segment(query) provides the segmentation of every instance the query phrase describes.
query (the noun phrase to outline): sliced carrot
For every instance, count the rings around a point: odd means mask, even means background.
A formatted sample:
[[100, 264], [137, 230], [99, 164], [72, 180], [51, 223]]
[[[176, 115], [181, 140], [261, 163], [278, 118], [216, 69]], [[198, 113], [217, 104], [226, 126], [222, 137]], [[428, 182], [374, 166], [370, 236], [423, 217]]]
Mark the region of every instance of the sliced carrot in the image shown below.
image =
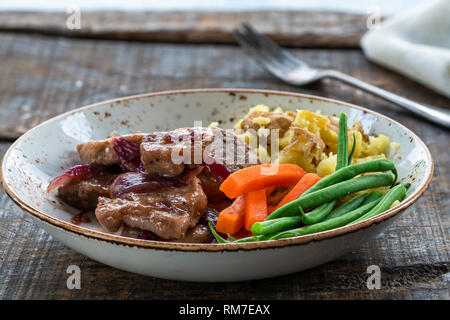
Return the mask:
[[245, 199], [244, 195], [243, 195], [236, 198], [231, 205], [220, 212], [218, 218], [216, 226], [217, 231], [225, 234], [228, 233], [232, 235], [236, 233], [244, 226], [245, 216]]
[[320, 178], [317, 174], [311, 173], [307, 173], [302, 177], [294, 187], [281, 201], [275, 208], [276, 209], [277, 209], [286, 204], [296, 199], [307, 190], [320, 180]]
[[245, 194], [245, 229], [251, 232], [251, 228], [255, 222], [260, 222], [265, 220], [268, 215], [267, 210], [267, 200], [265, 188], [260, 190], [252, 191]]
[[229, 198], [233, 199], [242, 194], [249, 192], [263, 189], [274, 186], [289, 186], [294, 185], [304, 176], [305, 172], [301, 167], [293, 164], [267, 164], [263, 165], [257, 165], [245, 168], [235, 172], [228, 176], [226, 180], [221, 184], [220, 189]]

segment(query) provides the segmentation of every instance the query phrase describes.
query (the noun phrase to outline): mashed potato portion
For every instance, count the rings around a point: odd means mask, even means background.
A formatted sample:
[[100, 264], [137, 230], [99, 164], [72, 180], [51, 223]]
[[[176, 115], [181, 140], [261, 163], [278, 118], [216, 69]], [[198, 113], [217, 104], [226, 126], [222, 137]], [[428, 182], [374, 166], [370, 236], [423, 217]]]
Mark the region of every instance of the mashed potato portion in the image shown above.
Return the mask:
[[[335, 172], [339, 122], [338, 118], [326, 115], [322, 115], [320, 111], [312, 112], [307, 110], [285, 111], [278, 107], [271, 111], [270, 107], [263, 105], [257, 105], [249, 110], [248, 114], [234, 126], [237, 131], [247, 143], [253, 139], [266, 140], [259, 144], [257, 150], [263, 162], [268, 162], [287, 163], [293, 163], [299, 165], [307, 171], [316, 173], [322, 177]], [[375, 159], [386, 158], [390, 148], [398, 148], [399, 144], [390, 142], [389, 138], [382, 134], [375, 136], [370, 136], [364, 133], [361, 123], [357, 121], [348, 129], [349, 153], [355, 142], [355, 149], [351, 163], [356, 163]], [[267, 136], [263, 138], [257, 133], [267, 128], [271, 133], [277, 131], [278, 152], [276, 152], [271, 139]]]

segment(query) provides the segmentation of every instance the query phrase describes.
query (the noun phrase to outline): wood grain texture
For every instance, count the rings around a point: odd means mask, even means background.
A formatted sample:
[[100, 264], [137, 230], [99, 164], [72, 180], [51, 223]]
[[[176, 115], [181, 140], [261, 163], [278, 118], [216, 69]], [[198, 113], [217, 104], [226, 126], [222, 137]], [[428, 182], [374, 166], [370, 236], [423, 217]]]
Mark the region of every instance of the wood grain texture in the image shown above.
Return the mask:
[[71, 29], [66, 26], [70, 14], [58, 12], [0, 12], [0, 31], [11, 31], [32, 32], [53, 35], [62, 35], [70, 37], [77, 37], [127, 40], [202, 43], [231, 43], [235, 42], [230, 32], [234, 26], [242, 22], [248, 22], [283, 45], [306, 47], [358, 47], [359, 41], [363, 33], [367, 31], [367, 16], [356, 14], [329, 12], [273, 11], [227, 12], [163, 12], [159, 11], [151, 12], [98, 12], [81, 11], [81, 29]]
[[[147, 43], [87, 40], [78, 40], [55, 37], [0, 34], [0, 137], [14, 139], [33, 126], [53, 116], [80, 106], [121, 96], [162, 90], [207, 87], [237, 87], [278, 89], [324, 95], [373, 108], [396, 119], [398, 114], [405, 114], [404, 124], [415, 126], [414, 122], [408, 123], [415, 118], [398, 108], [339, 82], [328, 80], [307, 87], [297, 88], [279, 82], [263, 71], [237, 47], [231, 46]], [[447, 108], [449, 100], [407, 79], [367, 62], [359, 50], [337, 49], [330, 50], [314, 49], [290, 49], [293, 55], [316, 67], [323, 68], [335, 68], [365, 80], [373, 84], [416, 100]]]
[[[450, 299], [449, 255], [450, 149], [448, 131], [420, 119], [381, 100], [334, 81], [326, 81], [304, 88], [293, 87], [273, 79], [234, 46], [148, 43], [84, 40], [0, 33], [0, 131], [3, 136], [13, 138], [28, 128], [58, 113], [86, 104], [125, 95], [172, 89], [210, 87], [231, 87], [276, 89], [320, 95], [359, 104], [383, 113], [399, 121], [417, 133], [429, 147], [435, 160], [435, 175], [429, 188], [416, 204], [403, 213], [395, 223], [381, 235], [350, 254], [325, 265], [303, 272], [267, 280], [225, 284], [209, 284], [178, 282], [145, 277], [117, 270], [89, 259], [64, 246], [38, 227], [0, 190], [0, 299], [70, 299], [200, 299]], [[359, 50], [289, 49], [292, 54], [317, 67], [332, 67], [384, 88], [423, 102], [449, 108], [449, 100], [403, 77], [367, 62]], [[373, 264], [380, 265], [382, 273], [382, 289], [369, 291], [366, 286], [366, 267]], [[68, 290], [66, 268], [72, 264], [80, 266], [82, 274], [82, 290]], [[0, 142], [0, 157], [11, 143]]]

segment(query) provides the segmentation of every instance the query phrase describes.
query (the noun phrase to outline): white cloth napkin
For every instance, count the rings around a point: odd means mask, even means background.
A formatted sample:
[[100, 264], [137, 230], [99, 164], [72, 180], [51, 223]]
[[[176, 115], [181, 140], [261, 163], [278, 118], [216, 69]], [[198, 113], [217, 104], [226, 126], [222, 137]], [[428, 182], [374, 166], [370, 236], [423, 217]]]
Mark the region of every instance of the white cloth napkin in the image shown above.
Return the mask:
[[423, 5], [411, 9], [398, 15], [389, 18], [377, 28], [366, 33], [361, 40], [361, 46], [366, 57], [374, 62], [396, 71], [423, 84], [445, 95], [450, 98], [450, 0], [439, 0], [437, 1], [426, 1]]

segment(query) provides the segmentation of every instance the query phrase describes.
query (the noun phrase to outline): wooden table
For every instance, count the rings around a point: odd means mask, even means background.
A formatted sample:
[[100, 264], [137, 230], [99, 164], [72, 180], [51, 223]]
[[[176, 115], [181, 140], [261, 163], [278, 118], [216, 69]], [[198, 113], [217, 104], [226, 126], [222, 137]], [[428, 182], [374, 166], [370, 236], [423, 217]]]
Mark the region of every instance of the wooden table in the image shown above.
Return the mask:
[[[205, 44], [131, 41], [76, 38], [64, 38], [49, 32], [45, 34], [24, 34], [24, 28], [6, 28], [3, 24], [0, 34], [0, 153], [4, 153], [18, 135], [42, 121], [61, 112], [87, 104], [116, 97], [159, 90], [212, 87], [263, 88], [306, 93], [334, 98], [365, 106], [394, 118], [417, 133], [431, 150], [435, 163], [434, 179], [426, 193], [387, 230], [377, 238], [365, 244], [358, 250], [325, 265], [303, 272], [266, 280], [224, 284], [206, 284], [169, 281], [127, 273], [96, 262], [66, 247], [39, 228], [0, 190], [0, 299], [101, 299], [105, 298], [134, 299], [399, 299], [449, 299], [449, 223], [450, 155], [449, 132], [376, 98], [337, 82], [325, 81], [317, 85], [300, 88], [289, 86], [274, 79], [262, 70], [242, 52], [240, 48], [231, 44]], [[368, 62], [357, 47], [347, 45], [312, 48], [305, 39], [301, 48], [289, 48], [291, 53], [314, 66], [335, 68], [373, 84], [413, 99], [445, 108], [449, 108], [449, 100], [399, 75]], [[67, 267], [73, 264], [80, 266], [82, 275], [81, 290], [67, 290]], [[381, 269], [381, 290], [369, 290], [366, 286], [368, 265], [378, 265]]]

